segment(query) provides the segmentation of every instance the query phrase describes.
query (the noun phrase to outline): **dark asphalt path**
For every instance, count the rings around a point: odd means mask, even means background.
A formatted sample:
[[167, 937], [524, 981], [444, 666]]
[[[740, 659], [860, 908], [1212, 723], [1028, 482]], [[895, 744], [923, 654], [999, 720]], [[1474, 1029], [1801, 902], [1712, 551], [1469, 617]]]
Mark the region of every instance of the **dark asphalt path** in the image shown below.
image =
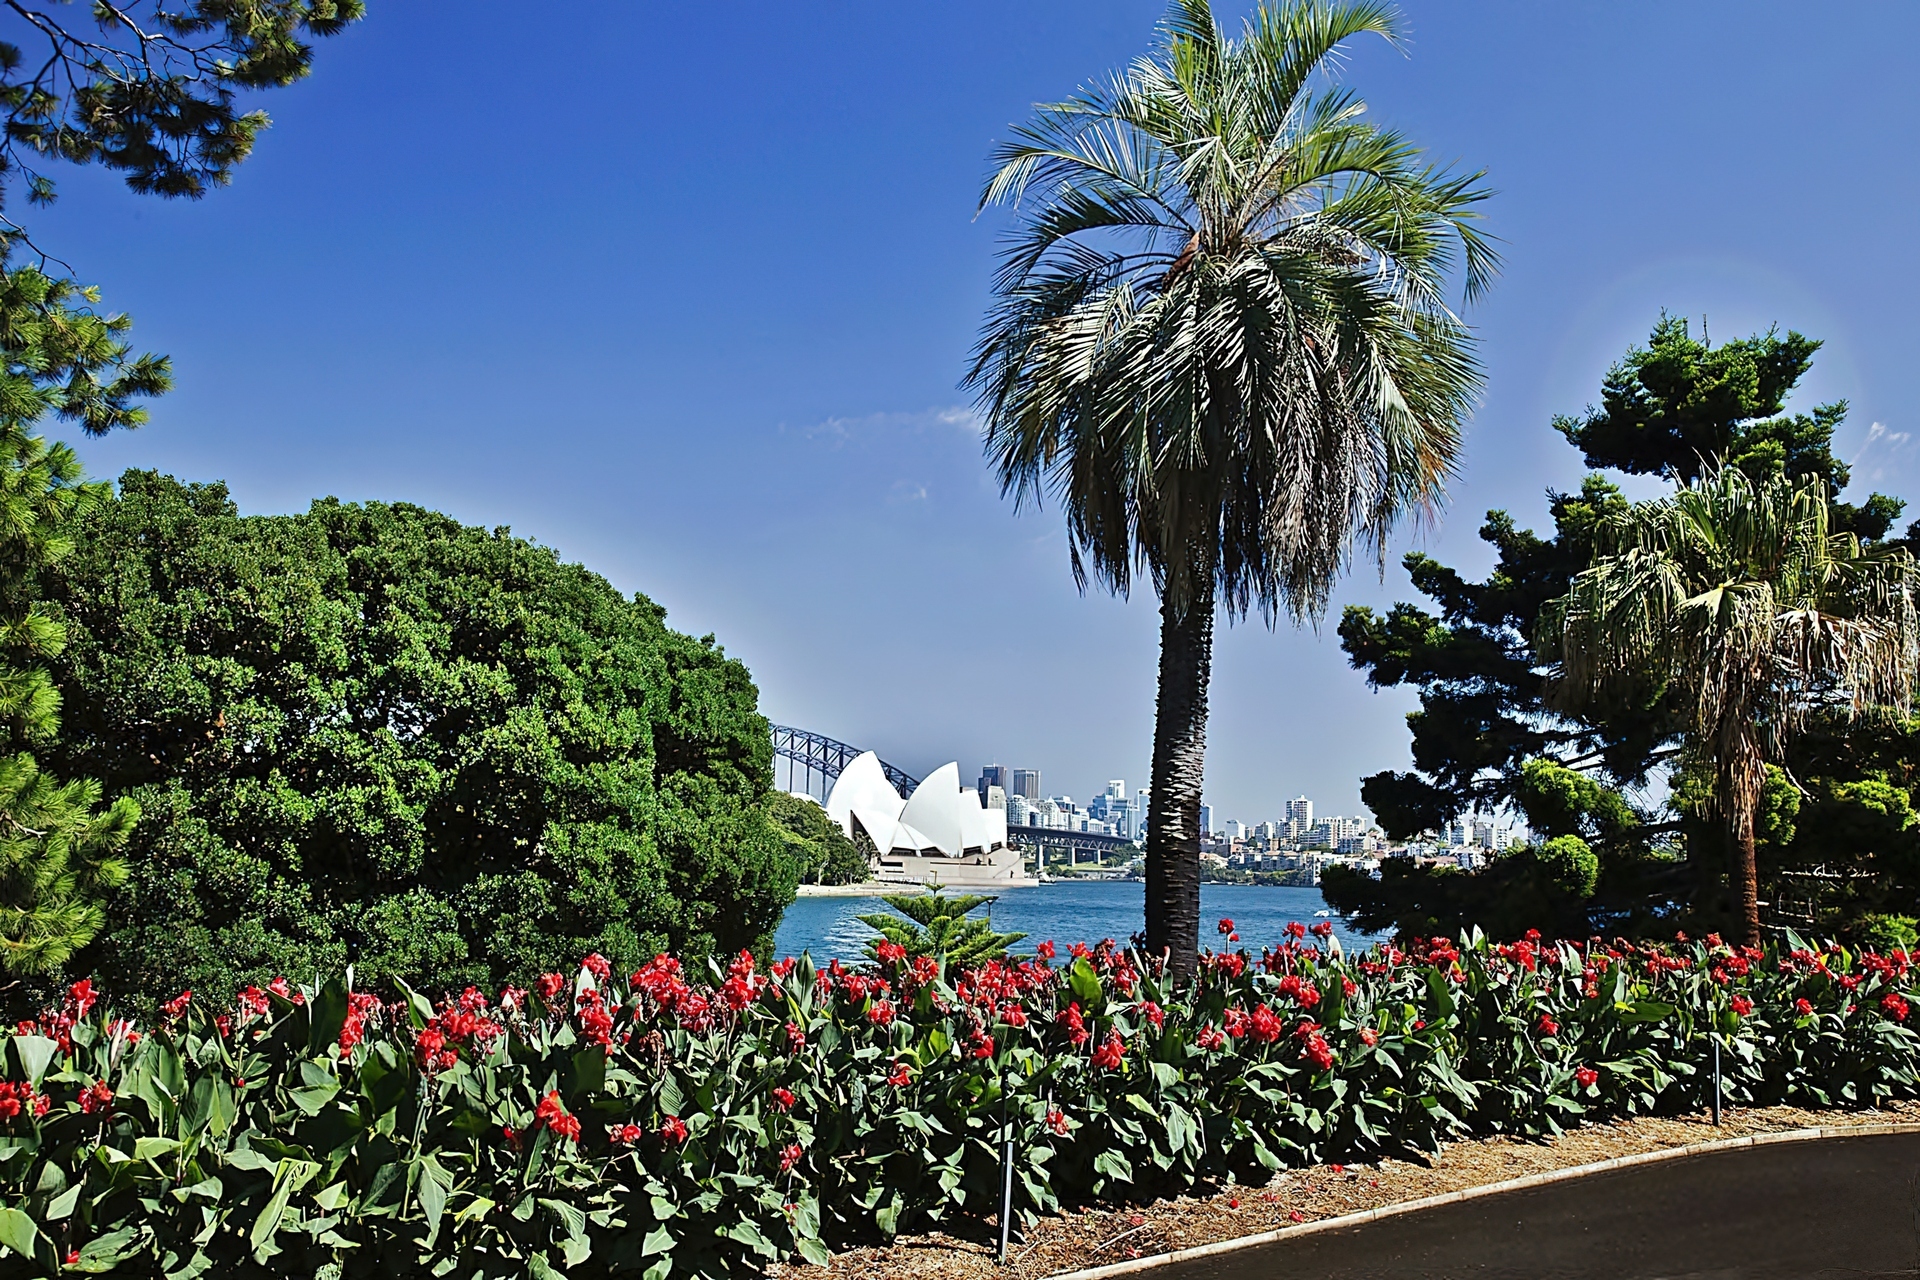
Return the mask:
[[1653, 1163], [1452, 1204], [1154, 1270], [1151, 1280], [1434, 1280], [1471, 1276], [1475, 1280], [1879, 1280], [1920, 1276], [1920, 1134], [1892, 1134], [1772, 1144]]

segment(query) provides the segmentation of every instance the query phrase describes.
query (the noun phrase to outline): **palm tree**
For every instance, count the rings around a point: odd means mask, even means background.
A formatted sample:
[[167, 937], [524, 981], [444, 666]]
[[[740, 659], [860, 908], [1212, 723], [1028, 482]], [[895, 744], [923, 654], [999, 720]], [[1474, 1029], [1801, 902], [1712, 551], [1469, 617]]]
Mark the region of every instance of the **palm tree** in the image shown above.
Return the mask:
[[1593, 565], [1574, 577], [1568, 595], [1550, 605], [1542, 632], [1558, 649], [1560, 696], [1572, 701], [1605, 695], [1624, 681], [1652, 679], [1665, 685], [1689, 717], [1689, 753], [1709, 771], [1739, 890], [1745, 941], [1756, 946], [1761, 936], [1754, 825], [1769, 760], [1781, 761], [1809, 710], [1844, 707], [1849, 716], [1878, 705], [1905, 709], [1911, 697], [1920, 632], [1914, 606], [1914, 560], [1904, 549], [1863, 549], [1855, 536], [1830, 532], [1828, 495], [1820, 479], [1776, 476], [1755, 481], [1735, 467], [1718, 465], [1665, 499], [1636, 505], [1600, 526]]
[[988, 454], [1016, 504], [1053, 494], [1064, 510], [1076, 583], [1095, 578], [1123, 597], [1143, 572], [1161, 600], [1161, 644], [1147, 849], [1146, 938], [1181, 974], [1192, 971], [1199, 940], [1199, 811], [1214, 616], [1318, 619], [1357, 539], [1377, 553], [1403, 513], [1432, 506], [1458, 458], [1462, 422], [1481, 384], [1469, 333], [1444, 300], [1448, 278], [1460, 268], [1469, 298], [1488, 284], [1497, 259], [1475, 224], [1479, 174], [1459, 178], [1430, 166], [1402, 135], [1365, 121], [1363, 103], [1330, 81], [1341, 43], [1367, 32], [1397, 41], [1397, 14], [1383, 4], [1301, 2], [1259, 7], [1236, 40], [1223, 33], [1205, 0], [1176, 0], [1153, 53], [1066, 102], [1043, 106], [997, 153], [981, 205], [1011, 205], [1015, 223], [968, 381], [983, 407]]

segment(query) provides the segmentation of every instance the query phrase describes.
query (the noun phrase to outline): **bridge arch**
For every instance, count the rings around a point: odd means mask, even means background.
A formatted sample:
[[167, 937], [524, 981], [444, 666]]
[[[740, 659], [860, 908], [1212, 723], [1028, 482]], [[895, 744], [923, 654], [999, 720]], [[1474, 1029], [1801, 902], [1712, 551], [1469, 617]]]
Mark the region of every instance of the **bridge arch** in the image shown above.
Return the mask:
[[[771, 725], [774, 758], [787, 761], [787, 790], [814, 795], [824, 802], [832, 783], [852, 760], [863, 754], [863, 749], [813, 732], [789, 726]], [[921, 780], [882, 760], [881, 766], [889, 782], [904, 796], [910, 796]], [[780, 777], [776, 763], [776, 783]]]

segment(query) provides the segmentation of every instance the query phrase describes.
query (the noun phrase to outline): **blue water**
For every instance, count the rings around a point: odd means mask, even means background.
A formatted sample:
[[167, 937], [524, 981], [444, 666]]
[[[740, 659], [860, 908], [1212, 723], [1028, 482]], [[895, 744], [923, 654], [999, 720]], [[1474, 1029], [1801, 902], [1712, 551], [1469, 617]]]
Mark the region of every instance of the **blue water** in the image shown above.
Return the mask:
[[[993, 925], [999, 930], [1024, 932], [1030, 937], [1015, 949], [1025, 951], [1041, 940], [1055, 940], [1063, 953], [1072, 942], [1112, 938], [1123, 943], [1143, 927], [1143, 883], [1118, 881], [1063, 882], [1003, 891], [990, 907]], [[1318, 889], [1240, 885], [1202, 885], [1202, 946], [1220, 946], [1215, 924], [1222, 916], [1234, 920], [1243, 946], [1254, 952], [1281, 939], [1286, 922], [1297, 920], [1311, 925], [1327, 907]], [[787, 910], [775, 936], [775, 955], [784, 956], [810, 952], [817, 961], [834, 958], [849, 962], [863, 957], [866, 942], [875, 932], [856, 918], [863, 914], [886, 914], [886, 905], [877, 898], [800, 897]], [[1336, 935], [1348, 949], [1364, 949], [1372, 940], [1337, 918], [1332, 918]]]

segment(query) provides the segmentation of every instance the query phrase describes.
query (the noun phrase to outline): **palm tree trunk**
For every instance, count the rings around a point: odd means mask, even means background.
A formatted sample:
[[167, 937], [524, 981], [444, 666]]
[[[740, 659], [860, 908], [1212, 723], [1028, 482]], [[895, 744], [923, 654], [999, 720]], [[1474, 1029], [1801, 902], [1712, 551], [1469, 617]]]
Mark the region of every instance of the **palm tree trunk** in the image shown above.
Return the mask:
[[1200, 842], [1199, 815], [1202, 793], [1214, 602], [1210, 593], [1201, 596], [1180, 616], [1164, 598], [1146, 857], [1146, 940], [1149, 955], [1166, 955], [1170, 975], [1189, 978], [1196, 968], [1199, 943]]
[[1751, 805], [1736, 800], [1731, 844], [1735, 859], [1734, 875], [1740, 894], [1743, 939], [1744, 945], [1757, 947], [1761, 944], [1754, 809]]

